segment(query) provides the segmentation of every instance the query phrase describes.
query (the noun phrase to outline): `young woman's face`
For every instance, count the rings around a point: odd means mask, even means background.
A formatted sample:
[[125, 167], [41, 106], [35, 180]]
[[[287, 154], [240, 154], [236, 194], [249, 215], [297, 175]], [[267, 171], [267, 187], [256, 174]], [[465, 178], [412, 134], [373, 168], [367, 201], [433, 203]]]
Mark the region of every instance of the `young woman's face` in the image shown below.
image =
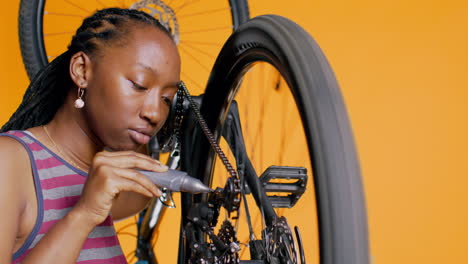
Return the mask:
[[170, 38], [159, 29], [148, 26], [137, 26], [132, 29], [127, 44], [122, 47], [105, 47], [92, 63], [92, 74], [87, 86], [84, 111], [91, 131], [105, 145], [115, 150], [134, 150], [143, 144], [148, 143], [150, 136], [155, 135], [163, 125], [168, 115], [171, 102], [175, 96], [180, 78], [180, 58], [176, 46]]

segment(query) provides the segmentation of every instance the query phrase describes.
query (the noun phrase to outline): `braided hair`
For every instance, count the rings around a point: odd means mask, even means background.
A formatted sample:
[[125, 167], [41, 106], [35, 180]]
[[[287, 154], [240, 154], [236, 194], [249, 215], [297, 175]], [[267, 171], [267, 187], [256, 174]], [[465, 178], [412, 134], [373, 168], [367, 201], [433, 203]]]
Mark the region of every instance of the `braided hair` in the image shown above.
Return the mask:
[[74, 85], [69, 73], [69, 65], [71, 57], [76, 53], [81, 51], [92, 57], [97, 54], [102, 46], [113, 44], [114, 45], [123, 45], [126, 40], [125, 37], [131, 29], [131, 25], [140, 24], [153, 26], [161, 30], [172, 39], [171, 33], [157, 20], [145, 12], [132, 9], [108, 8], [98, 11], [85, 19], [74, 35], [67, 50], [56, 58], [45, 67], [38, 72], [28, 87], [19, 106], [7, 123], [2, 126], [0, 132], [4, 132], [10, 130], [23, 130], [29, 128], [46, 124], [52, 120], [58, 110], [64, 103], [68, 93]]

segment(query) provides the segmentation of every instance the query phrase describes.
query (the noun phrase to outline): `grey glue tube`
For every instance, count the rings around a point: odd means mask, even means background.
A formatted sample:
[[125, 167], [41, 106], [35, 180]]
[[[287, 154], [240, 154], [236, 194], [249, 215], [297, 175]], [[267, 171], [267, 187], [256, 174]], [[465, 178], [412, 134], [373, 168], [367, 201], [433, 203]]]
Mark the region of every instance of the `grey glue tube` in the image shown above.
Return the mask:
[[213, 191], [209, 187], [204, 184], [199, 180], [188, 175], [186, 172], [169, 169], [167, 172], [160, 172], [146, 171], [140, 170], [141, 173], [150, 178], [153, 183], [160, 187], [164, 187], [171, 191], [178, 192], [188, 192], [193, 194], [200, 193], [207, 193]]

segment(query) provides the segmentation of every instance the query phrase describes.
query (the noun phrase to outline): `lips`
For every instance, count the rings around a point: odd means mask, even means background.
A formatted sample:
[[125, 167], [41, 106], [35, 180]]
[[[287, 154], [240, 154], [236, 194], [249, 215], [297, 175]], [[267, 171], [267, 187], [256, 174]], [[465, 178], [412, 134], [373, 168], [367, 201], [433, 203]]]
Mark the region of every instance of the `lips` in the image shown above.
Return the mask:
[[131, 129], [129, 129], [129, 133], [131, 138], [136, 142], [139, 144], [146, 144], [149, 142], [150, 138], [149, 133], [135, 130]]

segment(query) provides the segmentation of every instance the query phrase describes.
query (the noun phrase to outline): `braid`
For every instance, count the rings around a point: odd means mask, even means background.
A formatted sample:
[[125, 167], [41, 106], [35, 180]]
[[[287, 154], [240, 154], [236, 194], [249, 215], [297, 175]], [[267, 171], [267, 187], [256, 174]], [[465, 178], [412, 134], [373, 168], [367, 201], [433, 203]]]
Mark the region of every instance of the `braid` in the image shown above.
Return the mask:
[[[21, 104], [5, 125], [1, 129], [2, 132], [14, 129], [21, 130], [31, 127], [46, 124], [52, 119], [58, 109], [64, 102], [68, 89], [63, 89], [64, 87], [71, 86], [71, 78], [62, 78], [68, 74], [66, 66], [70, 60], [71, 54], [67, 51], [56, 58], [38, 73], [30, 84], [23, 97]], [[61, 89], [56, 89], [61, 87]]]
[[28, 87], [23, 97], [21, 104], [10, 118], [7, 123], [2, 126], [0, 132], [4, 132], [10, 130], [23, 130], [28, 128], [46, 124], [51, 121], [57, 111], [64, 103], [69, 90], [74, 86], [68, 71], [70, 60], [72, 55], [80, 51], [84, 52], [92, 57], [98, 51], [101, 46], [111, 44], [118, 45], [125, 41], [125, 37], [131, 28], [130, 22], [153, 26], [159, 29], [172, 39], [170, 31], [166, 28], [157, 20], [153, 17], [145, 12], [132, 9], [108, 8], [97, 11], [91, 16], [86, 18], [78, 29], [72, 39], [67, 51], [60, 55], [38, 72]]

